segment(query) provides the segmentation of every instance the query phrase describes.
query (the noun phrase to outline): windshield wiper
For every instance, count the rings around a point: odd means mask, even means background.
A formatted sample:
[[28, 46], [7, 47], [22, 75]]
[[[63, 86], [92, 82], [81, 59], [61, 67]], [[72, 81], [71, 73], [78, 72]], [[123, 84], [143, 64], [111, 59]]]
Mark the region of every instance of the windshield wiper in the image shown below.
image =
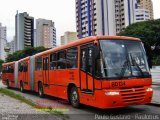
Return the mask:
[[119, 79], [122, 79], [124, 76], [126, 69], [128, 66], [129, 60], [126, 60], [123, 65], [121, 71], [119, 75]]
[[135, 60], [136, 59], [133, 59], [132, 55], [130, 55], [133, 65], [135, 65], [139, 70], [143, 78], [144, 75], [142, 70], [139, 66]]

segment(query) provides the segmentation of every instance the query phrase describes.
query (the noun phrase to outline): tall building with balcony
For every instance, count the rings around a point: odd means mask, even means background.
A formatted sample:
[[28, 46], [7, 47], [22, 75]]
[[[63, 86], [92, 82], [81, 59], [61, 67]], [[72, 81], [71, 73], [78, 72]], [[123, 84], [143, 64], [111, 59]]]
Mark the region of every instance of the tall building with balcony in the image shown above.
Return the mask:
[[16, 31], [15, 35], [16, 39], [15, 44], [16, 42], [15, 46], [16, 44], [16, 50], [22, 50], [26, 47], [33, 47], [34, 45], [34, 18], [30, 16], [29, 15], [27, 12], [22, 13], [18, 13], [18, 10], [17, 13], [15, 17], [15, 33]]
[[153, 5], [152, 0], [137, 0], [137, 1], [140, 5], [141, 10], [142, 9], [145, 9], [149, 11], [150, 19], [154, 19], [153, 9]]
[[65, 32], [63, 36], [61, 36], [60, 40], [61, 38], [61, 45], [65, 45], [74, 41], [78, 39], [77, 36], [77, 32], [72, 32], [69, 31]]
[[36, 44], [37, 48], [39, 46], [44, 46], [46, 48], [52, 48], [56, 47], [56, 29], [53, 21], [52, 20], [48, 20], [39, 18], [39, 19], [36, 20]]
[[102, 35], [115, 35], [123, 30], [124, 30], [125, 27], [133, 23], [134, 21], [135, 12], [134, 12], [136, 8], [135, 9], [136, 0], [76, 0], [76, 26], [79, 39], [87, 36]]
[[5, 50], [4, 50], [7, 43], [7, 37], [6, 33], [7, 35], [7, 30], [6, 26], [2, 26], [1, 22], [0, 25], [0, 59], [5, 60], [6, 56], [6, 54]]

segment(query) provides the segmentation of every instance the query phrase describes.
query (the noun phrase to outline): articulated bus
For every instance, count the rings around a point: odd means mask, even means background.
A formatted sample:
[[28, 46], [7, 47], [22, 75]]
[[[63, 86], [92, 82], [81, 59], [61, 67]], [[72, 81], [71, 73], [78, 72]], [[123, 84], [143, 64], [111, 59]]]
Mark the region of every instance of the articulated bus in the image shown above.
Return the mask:
[[[92, 106], [103, 109], [108, 108], [113, 108], [124, 107], [130, 105], [135, 105], [146, 104], [151, 102], [153, 92], [152, 89], [152, 81], [151, 76], [148, 65], [146, 53], [142, 43], [140, 39], [128, 37], [120, 36], [91, 36], [60, 47], [54, 48], [20, 60], [11, 63], [7, 63], [3, 64], [3, 83], [9, 87], [13, 87], [18, 88], [22, 91], [26, 90], [38, 92], [39, 96], [42, 97], [45, 95], [48, 95], [64, 99], [66, 99], [71, 103], [73, 107], [78, 107], [82, 104]], [[14, 68], [10, 71], [9, 68]]]

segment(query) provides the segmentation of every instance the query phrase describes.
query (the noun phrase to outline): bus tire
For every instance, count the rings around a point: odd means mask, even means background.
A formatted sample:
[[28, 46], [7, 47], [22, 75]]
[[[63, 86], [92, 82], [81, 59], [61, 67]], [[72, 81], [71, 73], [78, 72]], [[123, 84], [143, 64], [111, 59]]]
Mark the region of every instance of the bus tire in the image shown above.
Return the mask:
[[69, 100], [72, 106], [76, 108], [79, 108], [80, 104], [79, 96], [78, 92], [77, 87], [73, 86], [70, 91], [69, 98]]
[[39, 97], [43, 98], [44, 97], [43, 86], [41, 81], [38, 85], [38, 91]]
[[6, 82], [7, 88], [8, 90], [10, 88], [8, 79]]
[[20, 81], [20, 90], [23, 94], [24, 90], [23, 83], [24, 82]]

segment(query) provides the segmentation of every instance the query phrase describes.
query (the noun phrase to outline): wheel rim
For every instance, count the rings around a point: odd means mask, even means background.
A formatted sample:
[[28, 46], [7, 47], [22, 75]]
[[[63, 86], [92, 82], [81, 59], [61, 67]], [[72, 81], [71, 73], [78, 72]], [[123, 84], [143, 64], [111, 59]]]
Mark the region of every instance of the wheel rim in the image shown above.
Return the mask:
[[41, 97], [42, 93], [42, 87], [39, 87], [39, 94]]
[[22, 82], [21, 84], [21, 88], [20, 86], [21, 91], [23, 91]]
[[72, 93], [71, 100], [72, 98], [72, 103], [75, 104], [77, 103], [78, 99], [78, 95], [76, 91], [74, 90]]
[[7, 86], [9, 89], [9, 82], [7, 80]]

